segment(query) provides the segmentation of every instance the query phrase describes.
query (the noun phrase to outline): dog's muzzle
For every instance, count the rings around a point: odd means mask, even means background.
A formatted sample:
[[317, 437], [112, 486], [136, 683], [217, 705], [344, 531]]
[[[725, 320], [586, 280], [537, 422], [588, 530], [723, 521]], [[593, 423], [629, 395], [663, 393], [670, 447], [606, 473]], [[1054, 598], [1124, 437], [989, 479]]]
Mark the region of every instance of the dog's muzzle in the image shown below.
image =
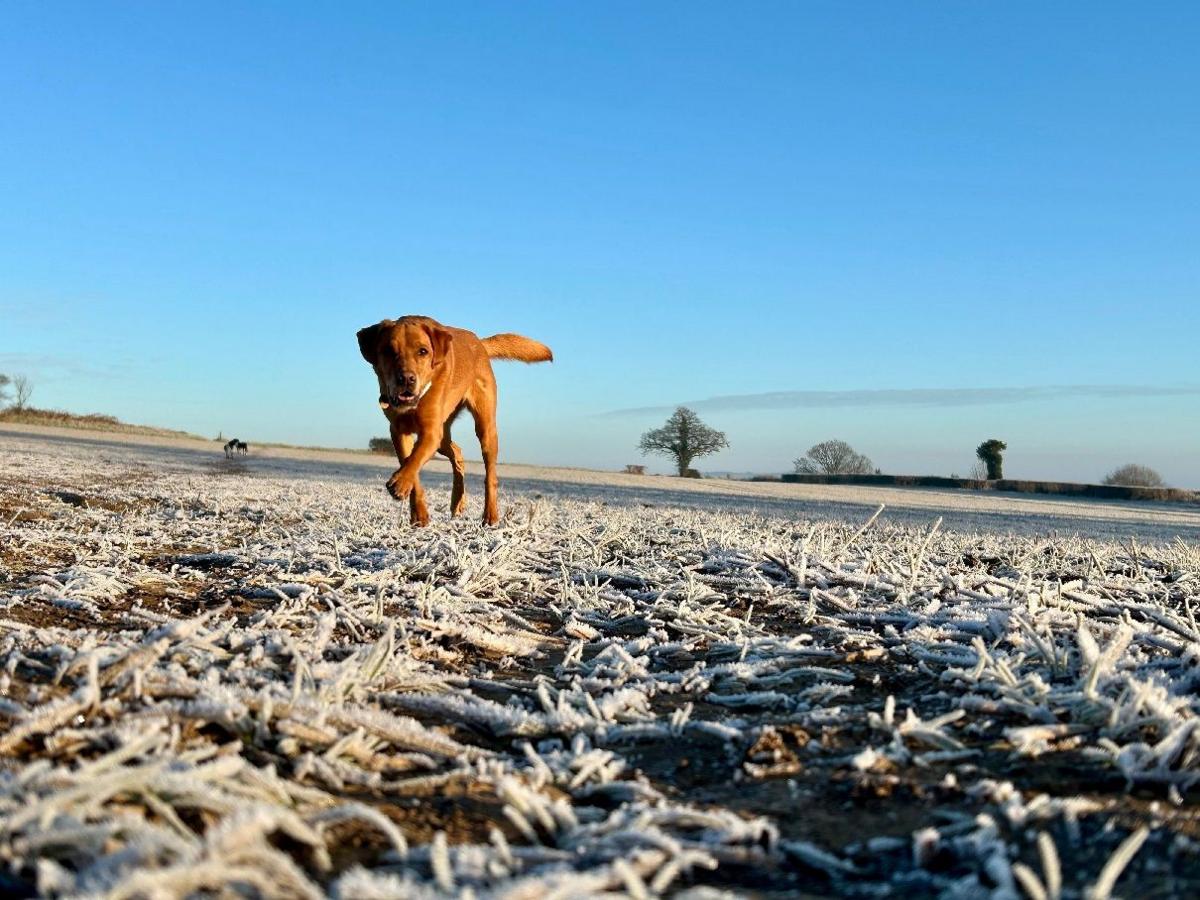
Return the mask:
[[414, 407], [431, 387], [431, 382], [419, 390], [409, 389], [394, 392], [389, 396], [380, 394], [379, 404], [382, 409], [406, 409]]

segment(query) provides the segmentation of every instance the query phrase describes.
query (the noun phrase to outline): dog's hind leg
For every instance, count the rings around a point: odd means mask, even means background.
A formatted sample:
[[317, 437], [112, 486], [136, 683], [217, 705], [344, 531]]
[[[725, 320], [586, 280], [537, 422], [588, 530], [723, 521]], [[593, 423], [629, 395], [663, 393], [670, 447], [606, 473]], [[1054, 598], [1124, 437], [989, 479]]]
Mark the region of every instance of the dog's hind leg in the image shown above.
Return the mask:
[[465, 466], [460, 447], [452, 441], [450, 427], [448, 423], [444, 431], [443, 440], [437, 451], [450, 460], [452, 471], [451, 517], [456, 517], [462, 514], [466, 508], [465, 473]]
[[[420, 483], [418, 475], [412, 492], [409, 497], [410, 509], [410, 522], [415, 526], [425, 526], [429, 524], [430, 519], [425, 498], [424, 490]], [[408, 457], [412, 455], [416, 440], [415, 435], [405, 434], [398, 435], [393, 431], [393, 442], [402, 467]]]
[[469, 407], [475, 422], [476, 434], [479, 440], [485, 471], [484, 509], [483, 520], [486, 525], [496, 525], [499, 521], [497, 458], [498, 454], [498, 438], [495, 417], [496, 402], [493, 381], [491, 391], [484, 393], [476, 405]]

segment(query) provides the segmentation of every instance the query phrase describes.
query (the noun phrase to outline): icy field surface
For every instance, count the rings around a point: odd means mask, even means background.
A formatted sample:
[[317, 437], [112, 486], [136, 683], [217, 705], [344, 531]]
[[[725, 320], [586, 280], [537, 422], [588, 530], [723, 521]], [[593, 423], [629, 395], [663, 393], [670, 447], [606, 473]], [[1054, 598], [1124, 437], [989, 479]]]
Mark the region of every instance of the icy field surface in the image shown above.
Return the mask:
[[385, 493], [379, 465], [223, 457], [220, 452], [34, 438], [0, 433], [0, 896], [141, 898], [219, 896], [378, 898], [795, 895], [998, 897], [1195, 896], [1200, 893], [1200, 627], [1200, 557], [1196, 524], [1186, 511], [1081, 506], [1079, 519], [1031, 506], [882, 511], [853, 502], [809, 502], [513, 478], [501, 483], [504, 525], [481, 528], [476, 490], [468, 520], [448, 521], [445, 478], [427, 478], [434, 526], [414, 531]]

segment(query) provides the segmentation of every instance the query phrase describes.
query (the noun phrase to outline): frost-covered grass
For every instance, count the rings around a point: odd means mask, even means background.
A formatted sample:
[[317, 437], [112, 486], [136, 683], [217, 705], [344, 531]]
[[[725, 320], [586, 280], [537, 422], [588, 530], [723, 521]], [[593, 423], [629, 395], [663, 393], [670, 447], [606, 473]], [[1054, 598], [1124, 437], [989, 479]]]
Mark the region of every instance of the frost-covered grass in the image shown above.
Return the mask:
[[1197, 801], [1200, 778], [1200, 549], [1190, 540], [1101, 540], [1071, 532], [1009, 534], [837, 509], [806, 520], [714, 501], [702, 508], [601, 496], [501, 483], [507, 519], [499, 529], [446, 519], [446, 490], [431, 484], [434, 527], [412, 531], [375, 472], [295, 470], [213, 459], [204, 465], [164, 453], [0, 436], [0, 892], [54, 896], [501, 897], [806, 892], [868, 896], [1031, 897], [1194, 894], [1200, 889]]

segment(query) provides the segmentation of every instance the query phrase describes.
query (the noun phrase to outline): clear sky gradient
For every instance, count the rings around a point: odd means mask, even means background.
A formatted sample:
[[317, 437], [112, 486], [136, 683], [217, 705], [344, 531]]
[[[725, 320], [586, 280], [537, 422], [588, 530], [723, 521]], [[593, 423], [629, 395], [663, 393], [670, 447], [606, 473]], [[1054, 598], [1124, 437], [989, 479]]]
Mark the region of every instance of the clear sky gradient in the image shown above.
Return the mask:
[[732, 448], [701, 463], [706, 470], [781, 471], [815, 441], [843, 437], [888, 472], [966, 473], [981, 439], [1006, 439], [1009, 475], [1089, 480], [1128, 460], [1154, 465], [1173, 483], [1200, 488], [1200, 62], [1200, 7], [1192, 3], [688, 3], [311, 4], [7, 3], [0, 6], [0, 371], [32, 376], [35, 404], [253, 440], [356, 446], [386, 429], [353, 333], [378, 318], [418, 312], [483, 333], [522, 331], [555, 349], [553, 366], [499, 365], [502, 459], [611, 468], [638, 461], [637, 437], [685, 400], [729, 436]]

